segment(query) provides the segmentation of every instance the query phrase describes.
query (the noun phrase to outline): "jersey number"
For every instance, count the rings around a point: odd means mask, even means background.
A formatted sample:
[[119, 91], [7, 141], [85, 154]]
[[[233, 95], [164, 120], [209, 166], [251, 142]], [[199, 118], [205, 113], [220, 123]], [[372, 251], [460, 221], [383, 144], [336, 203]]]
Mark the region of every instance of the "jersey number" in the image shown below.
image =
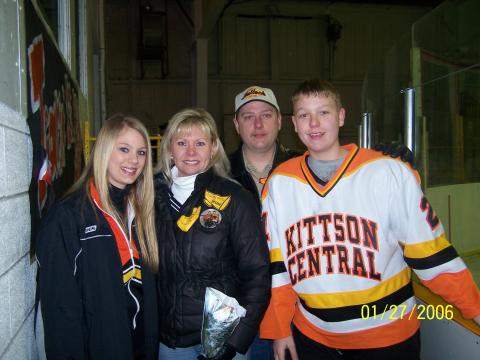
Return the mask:
[[423, 212], [427, 212], [426, 219], [427, 222], [433, 231], [436, 228], [439, 223], [439, 219], [435, 212], [434, 211], [431, 205], [428, 201], [425, 196], [423, 196], [421, 202], [420, 207], [422, 211]]
[[262, 212], [261, 216], [261, 220], [264, 227], [264, 231], [266, 238], [269, 243], [270, 240], [270, 235], [268, 231], [267, 224], [267, 212]]

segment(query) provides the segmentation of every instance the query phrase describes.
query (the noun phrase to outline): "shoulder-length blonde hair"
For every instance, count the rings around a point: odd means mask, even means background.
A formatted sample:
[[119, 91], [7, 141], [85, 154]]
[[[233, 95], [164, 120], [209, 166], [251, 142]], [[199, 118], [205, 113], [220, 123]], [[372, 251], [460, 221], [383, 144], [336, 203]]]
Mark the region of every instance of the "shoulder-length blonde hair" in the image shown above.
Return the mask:
[[196, 126], [206, 134], [212, 143], [212, 156], [205, 170], [212, 168], [216, 175], [228, 178], [230, 169], [230, 163], [220, 140], [215, 122], [211, 114], [202, 108], [186, 108], [176, 113], [169, 121], [168, 125], [162, 138], [160, 150], [161, 152], [160, 160], [155, 169], [155, 173], [162, 172], [170, 186], [172, 181], [172, 174], [171, 169], [173, 165], [171, 146], [174, 139], [177, 134], [190, 132], [192, 127]]
[[109, 194], [108, 165], [117, 139], [121, 131], [129, 127], [139, 132], [145, 141], [147, 148], [147, 157], [143, 170], [133, 185], [128, 197], [135, 210], [137, 235], [143, 262], [153, 270], [157, 272], [159, 262], [154, 215], [154, 194], [152, 160], [152, 154], [150, 142], [147, 130], [141, 121], [133, 117], [121, 114], [115, 114], [105, 121], [98, 135], [90, 157], [79, 179], [69, 190], [67, 194], [83, 188], [93, 205], [88, 187], [89, 181], [92, 177], [105, 211], [112, 215], [126, 230], [122, 215], [115, 208]]

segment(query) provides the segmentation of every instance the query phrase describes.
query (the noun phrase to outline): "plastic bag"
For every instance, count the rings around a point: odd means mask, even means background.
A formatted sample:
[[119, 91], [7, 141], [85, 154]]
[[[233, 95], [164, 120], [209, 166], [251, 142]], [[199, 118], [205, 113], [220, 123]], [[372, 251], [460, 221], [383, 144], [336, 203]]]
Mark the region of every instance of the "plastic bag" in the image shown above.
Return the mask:
[[203, 355], [208, 358], [213, 357], [216, 355], [231, 335], [238, 324], [241, 317], [245, 317], [246, 311], [238, 302], [235, 298], [226, 295], [220, 291], [210, 287], [206, 288], [201, 336], [201, 340]]

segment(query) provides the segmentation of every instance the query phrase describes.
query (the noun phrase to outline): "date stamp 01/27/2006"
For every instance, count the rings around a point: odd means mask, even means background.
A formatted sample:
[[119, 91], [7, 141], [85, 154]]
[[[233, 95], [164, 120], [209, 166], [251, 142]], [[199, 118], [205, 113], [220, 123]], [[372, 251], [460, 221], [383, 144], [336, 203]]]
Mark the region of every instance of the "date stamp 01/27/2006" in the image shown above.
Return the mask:
[[377, 319], [377, 318], [382, 319], [386, 318], [391, 320], [410, 319], [415, 318], [419, 320], [443, 320], [441, 319], [451, 320], [454, 315], [452, 305], [437, 305], [415, 304], [411, 310], [407, 312], [407, 304], [393, 305], [387, 305], [383, 308], [380, 308], [375, 305], [368, 305], [366, 304], [361, 306], [361, 318], [366, 319], [370, 318]]

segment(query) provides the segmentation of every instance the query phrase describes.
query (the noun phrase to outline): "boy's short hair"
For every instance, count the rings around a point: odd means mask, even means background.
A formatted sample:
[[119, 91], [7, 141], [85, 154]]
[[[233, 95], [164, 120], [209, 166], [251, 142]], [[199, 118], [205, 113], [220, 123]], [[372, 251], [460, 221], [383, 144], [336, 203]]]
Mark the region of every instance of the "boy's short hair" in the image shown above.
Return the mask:
[[311, 79], [305, 81], [298, 85], [293, 94], [291, 98], [292, 104], [293, 106], [300, 96], [316, 96], [333, 97], [336, 103], [338, 109], [342, 108], [341, 100], [340, 95], [338, 91], [330, 82], [322, 80], [316, 79]]

